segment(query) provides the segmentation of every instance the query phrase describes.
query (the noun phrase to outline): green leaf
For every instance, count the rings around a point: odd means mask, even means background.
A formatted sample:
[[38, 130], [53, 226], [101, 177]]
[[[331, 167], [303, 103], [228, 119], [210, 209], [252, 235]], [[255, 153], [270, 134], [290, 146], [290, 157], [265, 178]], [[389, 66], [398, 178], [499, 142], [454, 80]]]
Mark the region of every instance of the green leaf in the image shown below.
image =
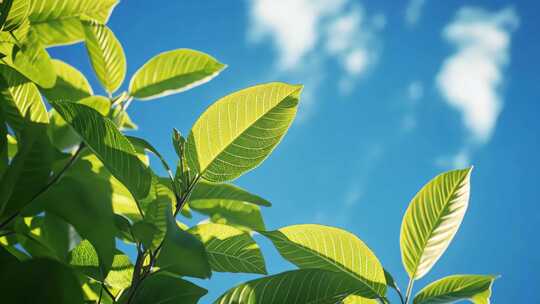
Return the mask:
[[414, 304], [421, 304], [452, 303], [463, 300], [468, 300], [475, 304], [489, 304], [490, 302], [491, 291], [493, 283], [497, 276], [489, 275], [452, 275], [436, 281], [423, 288], [414, 298]]
[[[101, 270], [103, 274], [107, 273], [113, 261], [116, 230], [112, 207], [112, 200], [114, 200], [114, 192], [110, 180], [110, 175], [101, 173], [106, 170], [102, 163], [93, 155], [82, 155], [64, 175], [61, 180], [36, 200], [31, 206], [43, 208], [47, 212], [53, 213], [72, 225], [82, 238], [89, 240], [96, 250], [99, 257]], [[67, 204], [61, 204], [57, 202], [71, 202]]]
[[18, 146], [17, 141], [14, 137], [9, 134], [7, 136], [8, 154], [8, 158], [11, 159], [15, 156], [18, 150]]
[[126, 136], [134, 146], [137, 146], [149, 151], [159, 158], [160, 161], [166, 171], [170, 172], [170, 168], [167, 163], [163, 157], [149, 142], [144, 139], [132, 136]]
[[354, 235], [344, 230], [327, 226], [311, 224], [288, 226], [275, 231], [261, 231], [260, 233], [270, 239], [283, 257], [300, 268], [317, 268], [345, 273], [357, 282], [358, 288], [357, 295], [369, 298], [377, 298], [384, 297], [386, 290], [386, 282], [383, 268], [374, 253], [359, 239]]
[[114, 213], [114, 217], [115, 225], [117, 229], [117, 234], [116, 236], [125, 242], [127, 242], [134, 243], [135, 241], [131, 232], [131, 224], [127, 218], [121, 215], [115, 214]]
[[167, 232], [163, 244], [162, 248], [156, 262], [156, 266], [163, 270], [182, 276], [188, 276], [202, 278], [208, 278], [212, 275], [206, 252], [204, 246], [201, 241], [191, 234], [183, 230], [177, 225], [175, 220], [170, 213], [168, 220]]
[[143, 244], [144, 248], [150, 248], [153, 242], [154, 236], [159, 233], [158, 228], [153, 224], [149, 222], [145, 221], [139, 221], [134, 224], [131, 229], [133, 236], [135, 240]]
[[49, 55], [39, 41], [38, 34], [31, 29], [30, 29], [27, 34], [14, 44], [11, 51], [11, 55], [4, 58], [4, 62], [11, 66], [38, 85], [44, 88], [50, 88], [54, 86], [56, 79], [56, 75]]
[[258, 246], [248, 233], [230, 226], [219, 224], [206, 223], [195, 226], [188, 231], [193, 234], [203, 242], [207, 252], [212, 270], [220, 272], [248, 273], [267, 274], [264, 259]]
[[30, 254], [34, 257], [46, 257], [55, 259], [61, 261], [65, 261], [67, 256], [70, 241], [69, 226], [65, 221], [51, 213], [45, 213], [45, 215], [37, 217], [20, 219], [15, 225], [15, 229], [18, 234], [25, 234], [20, 239], [21, 246]]
[[133, 275], [134, 267], [130, 260], [128, 256], [124, 254], [120, 251], [116, 250], [114, 257], [112, 266], [110, 271], [105, 279], [105, 284], [118, 290], [122, 290], [128, 288], [131, 284], [131, 280]]
[[[50, 112], [50, 122], [47, 131], [52, 142], [59, 150], [63, 150], [74, 147], [81, 142], [81, 138], [53, 108]], [[108, 99], [102, 96], [89, 96], [78, 101], [77, 103], [85, 105], [94, 109], [104, 116], [108, 115], [110, 108], [110, 103]], [[54, 99], [58, 101], [62, 99]]]
[[57, 77], [55, 85], [51, 88], [47, 89], [42, 89], [43, 93], [48, 100], [58, 101], [77, 101], [90, 96], [93, 95], [93, 91], [88, 81], [82, 73], [69, 64], [57, 59], [53, 59], [52, 64]]
[[[157, 303], [164, 304], [174, 304], [178, 303], [187, 304], [194, 304], [198, 303], [199, 299], [204, 296], [207, 292], [206, 290], [188, 281], [182, 279], [174, 275], [166, 273], [157, 273], [151, 275], [141, 283], [133, 299], [130, 303], [137, 304]], [[121, 299], [119, 302], [123, 303]]]
[[237, 228], [251, 230], [266, 230], [265, 225], [260, 211], [260, 207], [256, 205], [239, 201], [217, 200], [197, 200], [189, 202], [190, 209], [209, 216], [211, 221], [215, 223], [225, 224], [237, 227]]
[[8, 1], [4, 1], [3, 6], [5, 7], [10, 2], [9, 12], [2, 10], [2, 14], [8, 13], [2, 28], [3, 31], [12, 31], [16, 29], [24, 23], [29, 14], [30, 2], [29, 0], [12, 0]]
[[118, 130], [112, 121], [104, 117], [94, 109], [84, 105], [74, 103], [57, 101], [51, 103], [54, 108], [82, 138], [103, 163], [108, 170], [120, 181], [128, 188], [135, 198], [145, 198], [150, 188], [151, 178], [150, 172], [146, 167], [137, 157], [135, 149], [129, 140], [122, 134]]
[[86, 38], [85, 43], [88, 54], [93, 68], [96, 74], [98, 79], [106, 91], [111, 94], [119, 88], [123, 81], [126, 73], [126, 58], [122, 46], [112, 31], [105, 25], [94, 22], [85, 21], [83, 24]]
[[118, 0], [112, 0], [31, 0], [31, 6], [29, 18], [33, 29], [37, 32], [42, 43], [47, 46], [53, 46], [70, 44], [82, 41], [84, 38], [84, 32], [81, 19], [92, 19], [105, 24]]
[[47, 304], [79, 304], [83, 303], [82, 290], [76, 277], [69, 267], [53, 260], [45, 259], [33, 259], [21, 263], [4, 265], [0, 274], [0, 286], [2, 286], [2, 301], [5, 303], [35, 303], [38, 298], [40, 303]]
[[190, 202], [201, 201], [199, 200], [207, 201], [211, 200], [222, 201], [231, 201], [244, 202], [262, 206], [271, 206], [270, 202], [239, 187], [231, 184], [220, 184], [208, 182], [202, 180], [197, 183], [190, 197]]
[[144, 221], [147, 225], [151, 225], [152, 229], [151, 234], [147, 233], [145, 234], [151, 237], [143, 242], [144, 247], [153, 250], [159, 247], [165, 237], [167, 230], [167, 224], [168, 218], [172, 213], [174, 194], [168, 187], [164, 185], [158, 177], [154, 176], [152, 183], [150, 198], [149, 203], [145, 200], [141, 202], [141, 206], [145, 215]]
[[[343, 300], [343, 304], [377, 304], [382, 303], [378, 301], [379, 300], [365, 298], [358, 296], [354, 295], [351, 295], [349, 296]], [[387, 303], [388, 302], [381, 302], [383, 303]]]
[[302, 86], [282, 83], [268, 83], [247, 88], [229, 95], [217, 101], [206, 110], [195, 123], [187, 140], [186, 148], [187, 158], [190, 167], [206, 179], [213, 182], [222, 182], [234, 179], [259, 165], [272, 151], [284, 136], [295, 116]]
[[1, 92], [0, 99], [2, 99], [2, 105], [5, 118], [12, 129], [17, 133], [26, 127], [27, 121], [35, 123], [41, 123], [45, 124], [49, 122], [48, 115], [39, 91], [35, 85], [17, 71], [5, 65], [0, 65], [0, 73], [1, 77], [0, 86]]
[[160, 53], [151, 59], [135, 72], [130, 82], [129, 89], [129, 94], [138, 99], [147, 100], [169, 95], [187, 90], [207, 82], [219, 74], [226, 66], [207, 54], [198, 51], [187, 49], [178, 49]]
[[276, 275], [269, 276], [243, 283], [229, 290], [213, 303], [220, 304], [248, 304], [299, 303], [306, 303], [329, 304], [340, 303], [345, 297], [358, 291], [357, 283], [348, 276], [344, 274], [320, 269], [301, 269], [281, 273]]
[[405, 214], [402, 222], [400, 239], [402, 262], [411, 279], [419, 279], [425, 275], [442, 255], [455, 235], [462, 221], [469, 203], [470, 181], [471, 168], [467, 169], [451, 171], [437, 176], [422, 188], [412, 200]]

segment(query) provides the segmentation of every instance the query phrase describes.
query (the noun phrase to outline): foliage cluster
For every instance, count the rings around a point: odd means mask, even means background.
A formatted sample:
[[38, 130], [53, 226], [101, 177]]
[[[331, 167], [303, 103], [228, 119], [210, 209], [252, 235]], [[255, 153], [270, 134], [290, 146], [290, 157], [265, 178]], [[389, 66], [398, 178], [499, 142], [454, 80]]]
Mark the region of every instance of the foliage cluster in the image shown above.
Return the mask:
[[[353, 234], [338, 228], [312, 224], [288, 226], [272, 231], [266, 230], [260, 208], [270, 206], [270, 202], [232, 184], [233, 180], [257, 166], [270, 154], [286, 133], [296, 114], [302, 86], [276, 82], [257, 85], [229, 94], [212, 104], [197, 120], [186, 138], [177, 130], [172, 131], [172, 144], [178, 158], [172, 168], [147, 140], [123, 134], [136, 126], [126, 112], [130, 104], [184, 91], [207, 82], [222, 72], [226, 66], [206, 53], [187, 49], [170, 50], [153, 57], [132, 75], [127, 91], [118, 92], [126, 76], [126, 59], [120, 42], [106, 24], [117, 0], [2, 0], [0, 4], [0, 260], [0, 287], [3, 303], [197, 303], [207, 291], [190, 281], [189, 277], [209, 279], [212, 272], [253, 273], [263, 276], [234, 287], [217, 299], [215, 303], [388, 303], [387, 288], [394, 288], [403, 304], [410, 301], [414, 281], [424, 276], [441, 256], [457, 231], [468, 205], [471, 169], [452, 171], [439, 175], [418, 192], [407, 209], [401, 229], [401, 254], [410, 282], [404, 294], [367, 245]], [[439, 280], [422, 289], [413, 299], [414, 304], [447, 303], [469, 298], [474, 303], [488, 303], [494, 276], [480, 275], [454, 275]], [[51, 59], [46, 48], [83, 42], [93, 69], [107, 96], [96, 95], [84, 75], [72, 66], [58, 59]], [[299, 268], [268, 276], [261, 250], [252, 237], [255, 231], [271, 241], [283, 257]], [[193, 212], [208, 216], [208, 222], [188, 227], [181, 221]], [[149, 154], [155, 155], [168, 174], [159, 177], [149, 165]], [[120, 241], [137, 250], [136, 260], [132, 262], [117, 246]]]

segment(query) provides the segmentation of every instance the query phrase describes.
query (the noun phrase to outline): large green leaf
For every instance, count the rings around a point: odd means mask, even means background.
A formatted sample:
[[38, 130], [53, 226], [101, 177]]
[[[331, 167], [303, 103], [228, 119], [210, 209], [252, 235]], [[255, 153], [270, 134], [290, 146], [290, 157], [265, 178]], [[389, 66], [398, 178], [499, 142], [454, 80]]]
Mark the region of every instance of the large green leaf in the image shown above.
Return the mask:
[[90, 147], [111, 173], [129, 189], [135, 198], [144, 198], [148, 193], [151, 181], [151, 176], [150, 172], [137, 156], [135, 149], [129, 140], [122, 134], [118, 130], [112, 121], [104, 117], [95, 110], [85, 105], [67, 102], [57, 102], [51, 102], [54, 108], [75, 131], [79, 134], [86, 144]]
[[266, 232], [259, 232], [270, 239], [284, 258], [301, 268], [317, 268], [340, 272], [345, 274], [357, 281], [358, 289], [357, 295], [363, 296], [367, 298], [383, 298], [386, 292], [386, 285], [384, 271], [376, 256], [363, 242], [354, 235], [344, 230], [327, 226], [311, 224], [303, 224], [284, 227], [278, 230]]
[[28, 16], [30, 7], [30, 0], [12, 0], [8, 1], [4, 1], [4, 5], [10, 2], [9, 12], [6, 19], [2, 29], [4, 31], [12, 31], [18, 28], [25, 21]]
[[229, 95], [219, 100], [209, 107], [195, 123], [188, 138], [186, 146], [187, 158], [191, 168], [207, 180], [215, 182], [222, 182], [234, 179], [259, 165], [271, 152], [284, 136], [295, 116], [302, 86], [282, 83], [268, 83], [247, 88]]
[[26, 218], [18, 220], [14, 226], [16, 232], [20, 235], [19, 240], [23, 249], [34, 257], [46, 257], [53, 258], [60, 261], [65, 261], [68, 251], [70, 241], [69, 226], [65, 221], [51, 213], [45, 213], [45, 216], [38, 216], [31, 218]]
[[[182, 279], [174, 275], [166, 273], [156, 273], [151, 275], [141, 283], [140, 287], [138, 288], [134, 297], [130, 303], [137, 304], [159, 303], [162, 304], [174, 304], [178, 303], [187, 304], [194, 304], [198, 303], [199, 299], [207, 293], [206, 290], [188, 281]], [[122, 298], [119, 302], [124, 303]]]
[[425, 275], [442, 255], [452, 240], [462, 221], [469, 203], [470, 181], [471, 169], [456, 170], [441, 174], [432, 180], [421, 189], [412, 200], [406, 212], [402, 222], [400, 240], [402, 261], [407, 272], [412, 279], [419, 279]]
[[[71, 148], [77, 145], [81, 142], [81, 138], [61, 116], [53, 109], [50, 112], [50, 122], [47, 131], [52, 143], [60, 150], [63, 150]], [[78, 101], [78, 103], [88, 106], [94, 109], [104, 116], [108, 116], [110, 109], [110, 101], [105, 97], [95, 95], [97, 96], [89, 96]], [[53, 99], [56, 100], [66, 100], [64, 99]]]
[[251, 273], [266, 274], [266, 269], [264, 259], [258, 246], [248, 233], [230, 226], [219, 224], [208, 223], [197, 225], [188, 231], [198, 237], [203, 243], [207, 252], [212, 270], [220, 272], [247, 273]]
[[119, 88], [123, 81], [126, 73], [126, 58], [122, 46], [112, 31], [105, 25], [94, 22], [86, 21], [83, 24], [86, 38], [85, 43], [88, 54], [93, 68], [96, 74], [98, 79], [106, 91], [111, 94]]
[[82, 156], [65, 174], [61, 180], [36, 200], [33, 205], [41, 208], [62, 218], [73, 226], [82, 237], [89, 240], [96, 250], [100, 260], [101, 273], [106, 274], [113, 261], [116, 230], [112, 207], [114, 189], [111, 187], [110, 176], [100, 173], [106, 170], [101, 162], [93, 154]]
[[81, 19], [90, 19], [95, 20], [101, 23], [106, 23], [114, 7], [118, 1], [112, 0], [30, 0], [31, 5], [29, 18], [33, 29], [37, 32], [42, 43], [47, 46], [64, 45], [78, 42], [84, 40], [84, 31], [82, 26]]
[[171, 214], [169, 214], [167, 232], [159, 255], [156, 262], [156, 266], [164, 270], [178, 275], [204, 278], [208, 278], [212, 275], [206, 252], [204, 246], [201, 241], [191, 234], [178, 227], [175, 220]]
[[220, 184], [208, 182], [202, 180], [197, 183], [189, 199], [190, 203], [201, 200], [206, 201], [210, 200], [223, 201], [233, 201], [244, 202], [262, 206], [271, 206], [270, 202], [239, 187], [231, 184]]
[[7, 265], [3, 265], [0, 274], [0, 289], [3, 303], [36, 303], [37, 299], [40, 303], [47, 304], [82, 304], [83, 300], [82, 291], [77, 279], [69, 267], [53, 260], [45, 259], [34, 259], [19, 263], [12, 263]]
[[148, 198], [141, 202], [141, 206], [145, 216], [143, 221], [138, 223], [147, 223], [147, 228], [150, 224], [153, 230], [147, 243], [143, 243], [145, 247], [154, 250], [159, 247], [166, 235], [168, 218], [172, 212], [174, 199], [174, 195], [170, 189], [167, 186], [163, 185], [158, 177], [154, 176], [152, 182], [150, 193]]
[[220, 73], [226, 66], [219, 62], [214, 58], [204, 53], [188, 49], [177, 49], [159, 54], [151, 59], [140, 68], [133, 76], [130, 82], [129, 89], [130, 95], [136, 98], [146, 100], [161, 97], [187, 90], [209, 81]]
[[240, 201], [228, 200], [197, 200], [189, 202], [189, 206], [193, 210], [206, 215], [209, 216], [212, 222], [234, 226], [241, 229], [254, 230], [266, 230], [265, 225], [260, 211], [260, 207], [253, 204]]
[[76, 101], [93, 95], [93, 91], [88, 81], [82, 73], [69, 64], [57, 59], [53, 59], [52, 64], [57, 77], [55, 85], [51, 88], [42, 90], [43, 93], [48, 100], [72, 101]]
[[329, 304], [340, 303], [345, 297], [358, 291], [357, 282], [353, 280], [348, 276], [344, 274], [320, 269], [302, 269], [298, 270], [290, 271], [246, 282], [235, 287], [229, 290], [213, 303], [222, 304], [263, 304], [286, 303], [306, 303]]
[[491, 291], [493, 283], [497, 276], [489, 275], [452, 275], [436, 281], [423, 288], [414, 298], [414, 304], [435, 304], [452, 303], [463, 300], [468, 300], [475, 304], [489, 304], [490, 302]]

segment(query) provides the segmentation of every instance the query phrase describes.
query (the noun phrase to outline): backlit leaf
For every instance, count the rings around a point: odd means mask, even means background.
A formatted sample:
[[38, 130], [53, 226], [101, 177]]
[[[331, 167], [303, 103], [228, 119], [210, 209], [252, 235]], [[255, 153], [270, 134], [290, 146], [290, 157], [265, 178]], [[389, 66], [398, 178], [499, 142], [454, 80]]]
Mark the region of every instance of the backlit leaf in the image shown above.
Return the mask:
[[187, 304], [194, 304], [198, 303], [200, 298], [206, 294], [206, 290], [190, 282], [168, 273], [157, 273], [151, 275], [146, 279], [145, 279], [137, 290], [136, 295], [130, 303], [137, 304], [157, 303], [164, 304], [174, 304], [178, 303]]
[[190, 167], [207, 180], [215, 182], [222, 182], [232, 180], [259, 165], [272, 151], [284, 136], [295, 116], [302, 86], [282, 83], [269, 83], [251, 87], [234, 93], [220, 99], [208, 108], [195, 123], [187, 140], [186, 149], [187, 157]]
[[494, 281], [497, 277], [490, 275], [452, 275], [436, 281], [423, 288], [415, 297], [413, 303], [416, 304], [435, 304], [452, 303], [463, 300], [468, 300], [475, 304], [490, 304], [490, 299], [492, 286]]
[[187, 49], [178, 49], [176, 50], [168, 51], [157, 55], [144, 64], [139, 70], [137, 70], [130, 81], [129, 90], [130, 95], [138, 99], [147, 100], [169, 95], [190, 89], [209, 81], [220, 73], [226, 66], [209, 55], [198, 51]]
[[412, 279], [418, 279], [424, 276], [432, 267], [445, 251], [456, 233], [462, 221], [469, 203], [470, 183], [470, 176], [472, 168], [468, 169], [451, 171], [437, 176], [422, 188], [412, 200], [406, 212], [402, 222], [400, 239], [402, 262], [407, 272]]
[[43, 93], [48, 100], [72, 101], [76, 101], [93, 95], [93, 91], [88, 81], [82, 73], [69, 64], [57, 59], [53, 59], [52, 64], [57, 77], [55, 85], [51, 88], [42, 90]]
[[344, 273], [357, 282], [358, 290], [356, 294], [367, 298], [377, 298], [384, 297], [386, 290], [386, 285], [384, 271], [376, 256], [363, 242], [354, 235], [344, 230], [327, 226], [311, 224], [304, 224], [285, 227], [275, 231], [259, 232], [272, 241], [282, 256], [300, 268], [317, 268], [340, 272]]

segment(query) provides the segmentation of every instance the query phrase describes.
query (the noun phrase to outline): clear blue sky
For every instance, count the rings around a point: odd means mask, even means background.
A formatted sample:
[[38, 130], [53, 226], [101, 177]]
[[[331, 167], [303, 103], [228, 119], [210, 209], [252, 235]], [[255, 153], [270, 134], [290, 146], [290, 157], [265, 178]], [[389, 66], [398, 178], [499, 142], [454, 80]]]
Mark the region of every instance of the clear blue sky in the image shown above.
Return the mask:
[[[460, 230], [445, 254], [428, 275], [415, 285], [418, 289], [432, 280], [456, 273], [501, 274], [494, 287], [493, 303], [540, 303], [538, 272], [540, 268], [538, 237], [539, 213], [540, 72], [539, 4], [534, 1], [357, 1], [352, 0], [332, 1], [208, 1], [124, 0], [116, 7], [109, 24], [125, 47], [129, 75], [156, 53], [177, 48], [191, 48], [207, 52], [229, 66], [222, 74], [208, 84], [184, 93], [149, 102], [135, 102], [128, 111], [141, 128], [133, 134], [148, 139], [172, 163], [175, 155], [169, 140], [172, 127], [188, 133], [192, 124], [209, 104], [230, 92], [258, 83], [277, 80], [306, 84], [298, 119], [281, 144], [259, 168], [240, 178], [236, 183], [270, 200], [274, 207], [263, 210], [268, 229], [299, 223], [318, 223], [342, 227], [356, 234], [370, 246], [403, 287], [407, 283], [399, 252], [399, 234], [401, 219], [410, 200], [423, 184], [442, 171], [470, 164], [474, 165], [470, 206]], [[96, 90], [100, 92], [82, 45], [50, 49], [52, 55], [63, 59], [84, 71]], [[255, 277], [250, 275], [215, 274], [210, 281], [196, 281], [211, 290], [201, 303], [209, 303], [225, 290], [237, 283]], [[263, 248], [269, 271], [275, 273], [294, 267], [281, 259], [265, 240], [257, 238]]]

